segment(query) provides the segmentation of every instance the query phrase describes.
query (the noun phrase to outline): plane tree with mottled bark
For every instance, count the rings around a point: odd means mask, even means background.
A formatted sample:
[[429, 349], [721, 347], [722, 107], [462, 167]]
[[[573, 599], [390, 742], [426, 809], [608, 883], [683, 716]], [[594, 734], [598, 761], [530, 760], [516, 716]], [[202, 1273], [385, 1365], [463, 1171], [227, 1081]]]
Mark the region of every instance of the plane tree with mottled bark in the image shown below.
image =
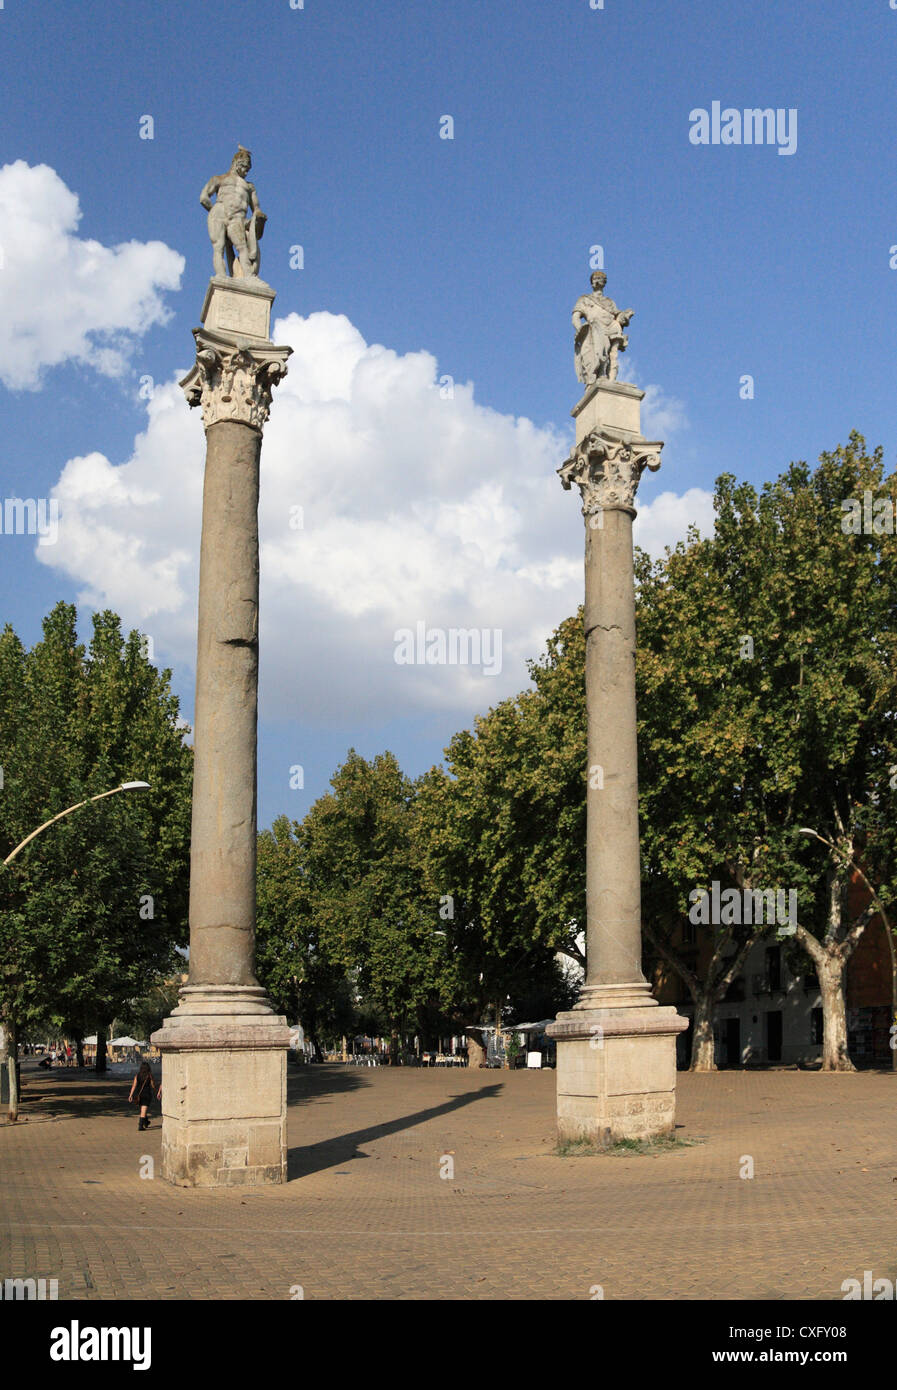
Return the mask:
[[[847, 964], [873, 914], [893, 902], [897, 681], [897, 569], [893, 562], [894, 530], [848, 531], [846, 503], [867, 493], [894, 503], [896, 479], [884, 476], [881, 450], [870, 456], [856, 433], [846, 446], [822, 455], [815, 470], [797, 462], [759, 492], [725, 474], [716, 485], [716, 537], [680, 548], [658, 565], [640, 564], [639, 626], [640, 724], [646, 867], [670, 884], [700, 886], [708, 872], [725, 873], [737, 887], [794, 889], [799, 907], [792, 934], [817, 971], [823, 1010], [823, 1068], [849, 1071], [844, 983]], [[859, 866], [866, 874], [875, 902], [865, 902], [849, 891]], [[704, 1010], [702, 1046], [709, 1052], [709, 1014]], [[716, 944], [717, 968], [734, 943]], [[821, 857], [817, 835], [829, 844]]]

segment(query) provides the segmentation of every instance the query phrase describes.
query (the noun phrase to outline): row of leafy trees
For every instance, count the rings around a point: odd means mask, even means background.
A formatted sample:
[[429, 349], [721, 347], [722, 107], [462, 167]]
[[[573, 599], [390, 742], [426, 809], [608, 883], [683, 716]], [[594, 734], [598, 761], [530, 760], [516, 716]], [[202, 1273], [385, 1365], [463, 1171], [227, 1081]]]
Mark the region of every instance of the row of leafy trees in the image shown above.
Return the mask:
[[[713, 1012], [767, 927], [730, 923], [713, 928], [709, 962], [700, 973], [679, 945], [692, 890], [709, 887], [795, 890], [800, 911], [789, 950], [793, 970], [813, 966], [819, 978], [824, 1018], [823, 1067], [848, 1070], [845, 968], [870, 918], [879, 912], [890, 934], [894, 885], [897, 766], [897, 567], [882, 505], [879, 525], [851, 530], [844, 503], [870, 494], [897, 512], [897, 481], [855, 433], [847, 446], [823, 455], [815, 471], [799, 462], [759, 492], [725, 474], [717, 482], [715, 536], [704, 540], [695, 532], [657, 562], [637, 553], [639, 749], [646, 966], [662, 961], [682, 979], [694, 1002], [693, 1068], [713, 1067]], [[315, 1030], [344, 1031], [354, 1000], [366, 999], [397, 1035], [410, 1023], [425, 1034], [438, 1018], [474, 1023], [491, 1001], [512, 994], [551, 1013], [565, 993], [552, 958], [557, 951], [576, 959], [585, 917], [584, 849], [586, 761], [582, 614], [563, 621], [530, 671], [534, 688], [501, 702], [450, 742], [445, 761], [412, 784], [389, 753], [368, 762], [353, 753], [300, 824], [281, 818], [259, 840], [259, 971], [281, 1006]]]
[[42, 639], [28, 651], [8, 624], [0, 637], [0, 862], [27, 836], [57, 812], [129, 780], [147, 781], [151, 791], [120, 794], [83, 807], [36, 838], [7, 865], [0, 864], [0, 1019], [7, 1048], [14, 1058], [17, 1040], [50, 1024], [76, 1040], [94, 1031], [104, 1038], [106, 1025], [171, 971], [186, 936], [192, 750], [186, 745], [169, 671], [158, 671], [147, 658], [139, 633], [123, 637], [118, 617], [110, 612], [96, 614], [88, 648], [77, 640], [75, 606], [59, 603], [44, 620]]
[[[699, 981], [671, 943], [687, 889], [713, 879], [738, 889], [777, 886], [797, 890], [799, 909], [794, 942], [811, 960], [819, 979], [824, 1019], [823, 1067], [849, 1070], [844, 985], [846, 965], [874, 912], [888, 919], [894, 892], [897, 678], [897, 589], [893, 529], [845, 530], [844, 502], [871, 494], [893, 511], [897, 479], [884, 476], [881, 450], [870, 456], [856, 433], [846, 447], [822, 456], [815, 472], [797, 463], [759, 493], [725, 475], [717, 484], [715, 538], [690, 541], [657, 565], [639, 562], [639, 675], [643, 840], [649, 938], [685, 982], [695, 1000], [695, 1066], [712, 1065], [712, 1013], [762, 929], [732, 926], [719, 928], [709, 969]], [[865, 893], [848, 891], [858, 875]]]
[[[707, 967], [698, 971], [679, 943], [691, 892], [717, 879], [725, 887], [795, 889], [800, 904], [791, 961], [801, 952], [819, 976], [824, 1016], [824, 1067], [847, 1070], [845, 967], [873, 913], [879, 913], [892, 940], [895, 863], [897, 569], [893, 562], [897, 480], [854, 434], [814, 470], [797, 463], [759, 492], [725, 474], [717, 481], [715, 536], [689, 538], [656, 563], [637, 555], [640, 793], [647, 970], [661, 961], [677, 973], [695, 1001], [694, 1067], [713, 1066], [712, 1015], [764, 928], [731, 924], [713, 930]], [[580, 614], [563, 621], [531, 668], [532, 688], [500, 703], [451, 740], [444, 763], [412, 782], [389, 753], [368, 761], [353, 752], [300, 824], [281, 818], [259, 840], [258, 973], [280, 1007], [316, 1036], [336, 1036], [357, 1026], [426, 1038], [500, 1015], [509, 997], [515, 1018], [548, 1016], [572, 1002], [554, 953], [577, 959], [585, 914], [584, 864], [586, 759], [582, 624]], [[44, 622], [43, 638], [28, 652], [9, 626], [0, 635], [0, 861], [39, 824], [66, 807], [127, 780], [147, 780], [153, 791], [102, 800], [61, 821], [0, 870], [0, 1023], [9, 1041], [49, 1021], [76, 1038], [134, 1010], [178, 963], [174, 948], [186, 942], [191, 757], [167, 672], [154, 669], [136, 632], [125, 638], [114, 613], [98, 613], [88, 648], [77, 642], [74, 607], [59, 603]], [[857, 529], [845, 501], [870, 498]]]
[[435, 773], [412, 783], [389, 752], [368, 761], [352, 751], [332, 779], [332, 790], [318, 799], [300, 824], [281, 817], [259, 837], [257, 972], [274, 1000], [290, 1017], [298, 1017], [315, 1041], [360, 1030], [390, 1035], [394, 1051], [409, 1031], [429, 1043], [445, 1032], [459, 1031], [489, 1015], [502, 1018], [508, 999], [512, 1013], [545, 1016], [573, 1002], [571, 991], [556, 964], [551, 944], [529, 939], [524, 923], [518, 931], [504, 918], [495, 931], [440, 861], [441, 850], [450, 855], [452, 829], [444, 819], [444, 790]]

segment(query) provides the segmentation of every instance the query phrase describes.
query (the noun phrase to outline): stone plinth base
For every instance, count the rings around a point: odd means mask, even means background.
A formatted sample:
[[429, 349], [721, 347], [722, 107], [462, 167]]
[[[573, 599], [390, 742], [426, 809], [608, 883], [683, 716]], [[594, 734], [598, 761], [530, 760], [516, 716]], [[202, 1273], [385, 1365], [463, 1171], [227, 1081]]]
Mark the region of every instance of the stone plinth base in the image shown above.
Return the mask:
[[640, 437], [640, 403], [645, 393], [635, 386], [625, 383], [601, 379], [587, 387], [583, 396], [571, 413], [576, 421], [576, 442], [578, 446], [592, 430], [609, 431], [623, 437]]
[[265, 1015], [173, 1014], [151, 1039], [163, 1053], [162, 1092], [163, 1129], [162, 1176], [175, 1185], [200, 1187], [254, 1185], [286, 1181], [286, 1059], [290, 1034], [284, 1018], [269, 1013]]
[[208, 331], [268, 342], [270, 333], [270, 313], [275, 294], [269, 285], [257, 278], [237, 278], [212, 276], [208, 285], [201, 315], [202, 324]]
[[688, 1024], [673, 1007], [653, 1007], [581, 1010], [564, 1013], [546, 1030], [557, 1042], [557, 1127], [560, 1142], [584, 1140], [605, 1147], [624, 1139], [652, 1139], [673, 1133], [675, 1115], [676, 1037]]

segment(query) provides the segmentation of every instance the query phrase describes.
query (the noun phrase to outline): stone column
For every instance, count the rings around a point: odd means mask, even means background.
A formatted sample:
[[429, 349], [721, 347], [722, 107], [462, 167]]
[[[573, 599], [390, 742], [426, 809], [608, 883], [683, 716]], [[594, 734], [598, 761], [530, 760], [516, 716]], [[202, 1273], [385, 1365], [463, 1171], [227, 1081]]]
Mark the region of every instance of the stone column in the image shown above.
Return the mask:
[[643, 470], [659, 468], [662, 443], [641, 437], [640, 404], [644, 393], [630, 385], [601, 378], [590, 386], [574, 410], [577, 443], [559, 472], [564, 488], [579, 487], [585, 521], [585, 612], [588, 745], [586, 876], [587, 893], [586, 976], [578, 1004], [547, 1030], [557, 1041], [558, 1134], [562, 1140], [587, 1139], [602, 1146], [626, 1138], [652, 1138], [673, 1131], [675, 1102], [675, 1039], [688, 1023], [671, 1007], [659, 1007], [641, 970], [641, 915], [635, 676], [635, 610], [632, 533], [635, 494]]
[[259, 554], [257, 509], [262, 431], [270, 409], [273, 386], [285, 375], [289, 348], [275, 346], [268, 338], [273, 291], [262, 280], [215, 277], [210, 282], [196, 339], [196, 364], [181, 384], [191, 406], [201, 406], [207, 441], [200, 564], [190, 885], [190, 970], [177, 1007], [153, 1038], [163, 1054], [163, 1177], [177, 1185], [206, 1186], [283, 1182], [286, 1175], [286, 1056], [290, 1037], [285, 1018], [276, 1015], [254, 974]]

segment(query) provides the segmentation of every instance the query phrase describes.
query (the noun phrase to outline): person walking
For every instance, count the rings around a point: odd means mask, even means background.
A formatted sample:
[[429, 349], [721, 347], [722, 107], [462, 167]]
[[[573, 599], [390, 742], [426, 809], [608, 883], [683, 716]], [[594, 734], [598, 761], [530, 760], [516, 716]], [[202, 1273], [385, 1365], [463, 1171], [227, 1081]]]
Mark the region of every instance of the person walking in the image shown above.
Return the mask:
[[157, 1099], [161, 1098], [162, 1090], [161, 1085], [156, 1089], [149, 1063], [144, 1061], [140, 1065], [134, 1077], [129, 1097], [129, 1102], [135, 1101], [140, 1109], [138, 1131], [148, 1129], [150, 1125], [148, 1111], [154, 1097], [154, 1092]]

